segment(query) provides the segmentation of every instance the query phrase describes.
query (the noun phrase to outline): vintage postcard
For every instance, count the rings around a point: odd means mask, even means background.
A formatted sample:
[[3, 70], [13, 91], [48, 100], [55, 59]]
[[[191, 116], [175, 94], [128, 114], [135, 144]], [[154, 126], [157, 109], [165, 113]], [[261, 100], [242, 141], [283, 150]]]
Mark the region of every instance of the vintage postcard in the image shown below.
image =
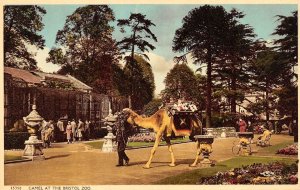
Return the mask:
[[10, 190], [87, 190], [106, 189], [175, 188], [208, 189], [212, 188], [235, 189], [299, 189], [298, 156], [298, 1], [278, 1], [189, 1], [66, 1], [18, 1], [6, 0], [1, 3], [2, 52], [1, 61], [2, 107], [1, 158], [2, 162], [1, 189]]

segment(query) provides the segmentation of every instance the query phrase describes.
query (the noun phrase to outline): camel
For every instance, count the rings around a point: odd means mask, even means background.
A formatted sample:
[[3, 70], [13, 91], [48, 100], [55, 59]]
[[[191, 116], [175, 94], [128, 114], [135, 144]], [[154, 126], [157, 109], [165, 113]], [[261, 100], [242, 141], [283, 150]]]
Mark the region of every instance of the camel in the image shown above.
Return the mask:
[[[149, 117], [143, 117], [139, 115], [130, 109], [126, 108], [122, 111], [128, 114], [127, 122], [134, 127], [138, 126], [144, 128], [153, 129], [156, 134], [156, 139], [153, 147], [148, 161], [142, 168], [149, 169], [154, 155], [161, 140], [163, 136], [168, 146], [168, 150], [171, 155], [171, 163], [169, 164], [170, 168], [175, 166], [175, 160], [173, 151], [170, 140], [172, 130], [176, 136], [180, 136], [187, 135], [186, 131], [181, 132], [175, 129], [175, 126], [173, 120], [174, 118], [169, 116], [167, 110], [163, 108], [158, 110], [156, 113]], [[191, 124], [191, 130], [190, 136], [199, 135], [202, 133], [202, 125], [200, 120], [195, 116], [191, 114], [190, 126]], [[201, 152], [200, 144], [197, 140], [197, 153], [195, 161], [189, 166], [195, 167], [197, 164], [198, 158]]]

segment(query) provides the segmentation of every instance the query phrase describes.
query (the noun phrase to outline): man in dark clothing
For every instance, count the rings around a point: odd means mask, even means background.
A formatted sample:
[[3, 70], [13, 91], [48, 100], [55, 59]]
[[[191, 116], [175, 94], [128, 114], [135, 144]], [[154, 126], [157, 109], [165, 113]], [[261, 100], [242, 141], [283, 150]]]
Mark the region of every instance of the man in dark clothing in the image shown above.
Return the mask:
[[116, 165], [117, 167], [122, 166], [124, 165], [123, 161], [125, 161], [125, 163], [126, 167], [129, 163], [129, 159], [125, 152], [127, 141], [128, 141], [129, 131], [130, 126], [129, 125], [126, 121], [127, 118], [125, 114], [124, 113], [120, 113], [118, 116], [117, 120], [114, 127], [113, 132], [115, 132], [117, 144], [118, 158], [119, 156], [118, 164]]

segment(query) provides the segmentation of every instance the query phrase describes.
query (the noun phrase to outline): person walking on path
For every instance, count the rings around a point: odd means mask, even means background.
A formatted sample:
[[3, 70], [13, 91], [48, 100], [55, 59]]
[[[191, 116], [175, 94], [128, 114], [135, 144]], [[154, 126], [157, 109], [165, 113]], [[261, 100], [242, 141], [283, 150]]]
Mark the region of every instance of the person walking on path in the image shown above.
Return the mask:
[[85, 122], [85, 130], [84, 128], [85, 139], [88, 140], [90, 139], [90, 124], [91, 122], [87, 120]]
[[49, 126], [45, 134], [45, 142], [46, 142], [48, 147], [51, 147], [51, 143], [54, 141], [55, 135], [55, 131], [54, 133], [55, 129], [53, 120], [49, 120]]
[[240, 132], [246, 132], [247, 125], [245, 121], [241, 118], [240, 118], [238, 122]]
[[41, 134], [41, 139], [43, 143], [43, 147], [45, 148], [46, 146], [45, 137], [46, 131], [47, 131], [49, 127], [49, 123], [45, 120], [43, 120], [42, 123], [41, 128], [40, 126], [39, 130]]
[[79, 141], [81, 141], [82, 136], [82, 132], [84, 129], [84, 124], [81, 120], [80, 118], [79, 120], [77, 130], [77, 136]]
[[75, 137], [76, 139], [76, 134], [77, 126], [75, 120], [73, 119], [71, 123], [72, 131], [72, 139], [74, 143], [76, 141]]
[[57, 123], [57, 126], [61, 132], [64, 132], [65, 131], [63, 122], [62, 122], [60, 118]]
[[126, 130], [126, 124], [129, 125], [126, 123], [126, 119], [125, 114], [121, 113], [120, 113], [118, 117], [117, 121], [113, 128], [113, 132], [115, 133], [116, 137], [117, 144], [118, 158], [118, 164], [116, 165], [117, 167], [125, 165], [124, 164], [124, 160], [127, 167], [129, 163], [129, 159], [125, 152], [126, 146], [128, 139], [128, 125]]
[[67, 136], [67, 144], [69, 144], [71, 139], [72, 132], [72, 128], [71, 123], [69, 120], [68, 123], [66, 127], [66, 132], [65, 132]]

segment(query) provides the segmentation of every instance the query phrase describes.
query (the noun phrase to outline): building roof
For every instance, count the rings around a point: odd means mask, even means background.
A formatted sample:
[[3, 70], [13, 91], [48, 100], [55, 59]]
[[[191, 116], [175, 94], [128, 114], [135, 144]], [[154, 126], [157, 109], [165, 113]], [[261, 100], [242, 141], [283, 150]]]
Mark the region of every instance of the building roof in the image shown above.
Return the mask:
[[74, 77], [70, 75], [65, 75], [46, 73], [38, 71], [31, 71], [14, 68], [8, 67], [4, 67], [4, 73], [8, 73], [8, 74], [12, 75], [13, 78], [20, 79], [24, 81], [29, 84], [38, 86], [42, 85], [42, 82], [46, 80], [66, 82], [72, 84], [75, 89], [81, 90], [88, 91], [92, 90], [92, 88]]
[[29, 71], [15, 68], [8, 67], [4, 67], [4, 73], [8, 73], [9, 74], [14, 78], [16, 78], [21, 79], [27, 83], [34, 84], [40, 84], [41, 82], [41, 78], [38, 76]]

